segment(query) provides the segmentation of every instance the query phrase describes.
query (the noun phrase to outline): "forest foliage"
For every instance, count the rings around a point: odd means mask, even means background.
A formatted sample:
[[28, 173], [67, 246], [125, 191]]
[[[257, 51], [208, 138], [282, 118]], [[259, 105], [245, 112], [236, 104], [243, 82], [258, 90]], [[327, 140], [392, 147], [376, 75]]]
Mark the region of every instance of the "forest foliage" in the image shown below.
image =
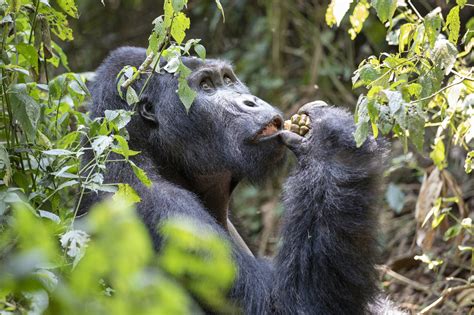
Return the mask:
[[[93, 74], [68, 72], [53, 76], [60, 68], [69, 70], [68, 58], [61, 47], [65, 42], [75, 40], [69, 22], [80, 17], [74, 0], [0, 0], [1, 61], [0, 160], [0, 314], [45, 313], [173, 314], [198, 312], [200, 305], [211, 305], [223, 312], [231, 310], [224, 297], [236, 274], [228, 246], [211, 233], [196, 231], [191, 222], [169, 221], [161, 230], [169, 240], [160, 255], [155, 254], [146, 231], [134, 213], [133, 204], [141, 200], [128, 185], [104, 183], [105, 163], [129, 162], [137, 176], [146, 186], [151, 184], [146, 174], [128, 158], [140, 153], [128, 148], [126, 127], [147, 84], [137, 91], [133, 87], [136, 80], [146, 80], [153, 74], [166, 72], [175, 74], [179, 80], [178, 95], [188, 111], [196, 94], [185, 81], [189, 71], [179, 57], [192, 54], [205, 59], [207, 50], [199, 39], [185, 39], [191, 21], [186, 14], [187, 0], [164, 0], [163, 14], [154, 20], [148, 42], [147, 59], [140, 67], [125, 66], [117, 78], [117, 89], [130, 106], [130, 110], [107, 111], [104, 119], [90, 119], [83, 109], [89, 95], [85, 81], [93, 79]], [[370, 135], [392, 137], [400, 140], [406, 152], [427, 152], [437, 168], [425, 176], [422, 185], [439, 187], [424, 204], [420, 202], [417, 219], [424, 236], [420, 241], [424, 252], [417, 257], [434, 273], [452, 256], [468, 254], [474, 266], [472, 241], [473, 231], [472, 222], [462, 196], [453, 184], [447, 171], [449, 150], [453, 146], [461, 147], [465, 153], [464, 171], [469, 174], [474, 166], [474, 77], [472, 63], [474, 40], [474, 17], [461, 26], [460, 12], [473, 7], [464, 0], [454, 1], [447, 15], [437, 8], [422, 16], [410, 2], [392, 0], [352, 1], [332, 0], [326, 11], [326, 24], [347, 29], [349, 38], [356, 40], [371, 15], [376, 15], [387, 30], [386, 41], [396, 49], [366, 58], [352, 75], [353, 89], [364, 89], [357, 102], [355, 139], [359, 145]], [[78, 202], [87, 191], [104, 191], [114, 195], [112, 199], [97, 206], [86, 218], [76, 218]], [[441, 257], [432, 254], [428, 244], [442, 224], [448, 224], [443, 236], [445, 241], [456, 239], [452, 251]], [[395, 184], [388, 187], [388, 198], [394, 208], [400, 207], [403, 199]], [[81, 165], [81, 155], [91, 150], [95, 157], [89, 164]], [[224, 11], [219, 0], [214, 3], [224, 20]], [[118, 153], [122, 159], [114, 161], [109, 158], [111, 152]], [[269, 77], [268, 86], [282, 83]], [[161, 67], [158, 62], [162, 57], [167, 61]], [[466, 277], [465, 284], [471, 284], [473, 280]]]

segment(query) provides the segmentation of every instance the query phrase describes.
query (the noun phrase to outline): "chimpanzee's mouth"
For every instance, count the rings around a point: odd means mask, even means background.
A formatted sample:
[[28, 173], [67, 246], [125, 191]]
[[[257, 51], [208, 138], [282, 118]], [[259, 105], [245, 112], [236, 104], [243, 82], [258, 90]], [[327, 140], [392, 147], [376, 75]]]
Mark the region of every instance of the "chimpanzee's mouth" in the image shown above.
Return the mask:
[[254, 141], [258, 141], [270, 138], [272, 138], [278, 134], [282, 129], [283, 123], [283, 119], [279, 116], [275, 116], [273, 119], [257, 132], [254, 138]]

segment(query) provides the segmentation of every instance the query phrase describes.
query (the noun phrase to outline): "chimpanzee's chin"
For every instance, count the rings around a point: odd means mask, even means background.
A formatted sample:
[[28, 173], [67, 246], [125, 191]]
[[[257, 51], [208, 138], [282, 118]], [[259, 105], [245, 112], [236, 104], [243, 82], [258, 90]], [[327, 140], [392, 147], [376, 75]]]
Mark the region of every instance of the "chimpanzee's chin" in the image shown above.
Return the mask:
[[280, 171], [281, 171], [286, 161], [287, 151], [285, 147], [281, 145], [275, 145], [270, 148], [272, 149], [261, 150], [257, 156], [254, 156], [254, 159], [245, 166], [245, 176], [251, 183], [258, 184], [262, 183], [271, 176]]

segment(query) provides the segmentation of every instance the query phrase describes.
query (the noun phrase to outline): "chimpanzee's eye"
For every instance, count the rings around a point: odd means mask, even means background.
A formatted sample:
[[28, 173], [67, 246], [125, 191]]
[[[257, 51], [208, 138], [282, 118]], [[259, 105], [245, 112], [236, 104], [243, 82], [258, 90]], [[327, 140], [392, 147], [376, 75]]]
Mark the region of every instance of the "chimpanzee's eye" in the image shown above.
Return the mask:
[[227, 85], [231, 85], [233, 84], [233, 80], [229, 77], [231, 76], [225, 75], [224, 76], [224, 83]]
[[208, 78], [204, 78], [200, 83], [200, 87], [205, 91], [211, 91], [213, 89], [213, 85], [210, 79]]

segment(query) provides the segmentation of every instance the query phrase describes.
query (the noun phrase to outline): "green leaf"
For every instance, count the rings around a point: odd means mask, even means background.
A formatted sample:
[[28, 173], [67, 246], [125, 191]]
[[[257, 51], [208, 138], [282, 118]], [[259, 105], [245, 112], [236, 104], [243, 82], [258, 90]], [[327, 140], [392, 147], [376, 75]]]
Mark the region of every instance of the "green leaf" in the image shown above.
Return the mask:
[[196, 52], [201, 59], [205, 59], [206, 57], [206, 50], [204, 46], [200, 44], [196, 44], [194, 47], [195, 52]]
[[431, 226], [433, 230], [434, 229], [438, 227], [442, 222], [445, 218], [447, 214], [446, 213], [442, 213], [438, 215], [435, 215], [432, 221], [432, 222]]
[[391, 114], [394, 115], [401, 109], [403, 101], [403, 97], [401, 93], [402, 92], [397, 91], [383, 90], [383, 92], [387, 98]]
[[160, 16], [153, 21], [154, 27], [152, 32], [148, 40], [149, 40], [149, 44], [147, 50], [147, 55], [149, 55], [152, 51], [156, 54], [163, 44], [166, 37], [166, 29], [165, 24], [163, 18], [163, 16]]
[[133, 156], [138, 154], [141, 152], [137, 151], [131, 150], [129, 148], [128, 142], [122, 136], [118, 135], [114, 135], [114, 139], [117, 140], [118, 146], [113, 147], [113, 152], [123, 155], [128, 161], [129, 156]]
[[438, 7], [432, 11], [427, 15], [426, 16], [424, 20], [425, 29], [425, 33], [427, 37], [430, 44], [430, 47], [433, 47], [438, 36], [440, 32], [442, 22], [441, 9]]
[[183, 13], [181, 12], [176, 15], [175, 16], [172, 25], [171, 30], [171, 34], [178, 44], [182, 43], [185, 37], [185, 30], [189, 29], [190, 25], [190, 19]]
[[225, 15], [223, 7], [220, 1], [221, 0], [215, 0], [216, 5], [219, 10], [220, 11], [223, 18], [223, 22], [225, 23]]
[[397, 0], [372, 0], [371, 3], [374, 8], [376, 11], [379, 18], [383, 23], [389, 20], [391, 20], [394, 14], [397, 7]]
[[462, 227], [460, 224], [456, 224], [452, 226], [444, 233], [443, 239], [446, 241], [457, 236], [461, 233], [462, 229]]
[[456, 2], [461, 8], [465, 6], [467, 4], [467, 0], [456, 0]]
[[424, 137], [425, 133], [425, 127], [424, 129], [425, 122], [424, 118], [418, 109], [416, 109], [413, 105], [408, 108], [407, 121], [407, 125], [409, 132], [409, 137], [412, 142], [420, 152], [423, 150]]
[[130, 106], [139, 102], [139, 98], [137, 93], [133, 87], [129, 86], [127, 89], [126, 97], [126, 101], [129, 106], [130, 104]]
[[136, 193], [136, 192], [130, 185], [126, 184], [119, 183], [117, 192], [114, 194], [113, 199], [117, 201], [121, 201], [126, 200], [130, 202], [132, 204], [139, 203], [141, 200], [140, 196]]
[[62, 10], [72, 17], [77, 18], [79, 17], [77, 8], [74, 0], [56, 0], [56, 1]]
[[373, 65], [369, 63], [367, 63], [355, 71], [355, 72], [352, 78], [353, 88], [356, 88], [361, 86], [362, 85], [367, 85], [365, 86], [372, 84], [373, 82], [374, 81], [380, 77], [380, 71]]
[[38, 54], [36, 50], [33, 45], [31, 45], [23, 43], [19, 43], [16, 47], [20, 55], [24, 57], [32, 68], [34, 69], [37, 74], [38, 72]]
[[434, 47], [431, 52], [433, 61], [435, 65], [444, 70], [445, 75], [449, 74], [455, 63], [458, 52], [455, 46], [449, 41], [443, 38], [438, 38], [436, 42]]
[[335, 23], [338, 27], [339, 26], [342, 20], [348, 11], [353, 0], [332, 0], [328, 7], [328, 8], [326, 12], [326, 23], [330, 26], [334, 25]]
[[367, 18], [368, 18], [369, 14], [369, 9], [370, 7], [366, 0], [362, 0], [364, 1], [358, 1], [349, 19], [350, 19], [351, 28], [348, 31], [353, 41], [356, 37], [358, 33], [359, 34], [362, 29], [364, 23]]
[[106, 120], [110, 123], [115, 127], [117, 131], [123, 129], [130, 121], [134, 113], [133, 111], [119, 110], [107, 110], [104, 112]]
[[357, 147], [359, 147], [364, 143], [368, 136], [368, 130], [369, 132], [368, 123], [370, 120], [368, 109], [368, 101], [366, 97], [361, 96], [358, 101], [356, 112], [355, 120], [356, 124], [356, 129], [354, 133], [354, 137], [356, 142]]
[[40, 105], [30, 96], [28, 94], [24, 85], [14, 85], [10, 93], [9, 92], [12, 108], [13, 118], [19, 122], [21, 128], [25, 133], [29, 141], [34, 141], [36, 136], [36, 129], [40, 114]]
[[152, 183], [152, 182], [148, 177], [144, 170], [139, 167], [134, 163], [131, 161], [129, 161], [130, 164], [134, 173], [141, 182], [147, 187], [151, 187]]
[[442, 139], [440, 138], [436, 138], [434, 146], [432, 146], [432, 152], [430, 153], [430, 157], [438, 168], [441, 170], [445, 168], [447, 165], [447, 163], [445, 159], [446, 158], [445, 147]]
[[422, 85], [418, 83], [412, 83], [403, 87], [403, 91], [407, 93], [409, 94], [407, 95], [417, 98], [419, 97], [422, 91]]
[[460, 7], [458, 6], [454, 6], [450, 11], [447, 17], [446, 22], [446, 26], [445, 26], [449, 31], [449, 41], [456, 45], [457, 42], [459, 37], [460, 27], [460, 20], [459, 13]]
[[409, 46], [411, 40], [412, 40], [414, 33], [416, 29], [416, 25], [412, 23], [405, 23], [400, 27], [399, 42], [398, 40], [399, 46], [399, 52], [404, 52], [405, 50], [405, 46]]
[[99, 156], [103, 154], [107, 148], [109, 148], [112, 144], [113, 140], [114, 139], [110, 136], [101, 135], [96, 138], [92, 141], [91, 146], [97, 156]]
[[194, 90], [189, 87], [187, 80], [187, 78], [191, 72], [191, 70], [184, 65], [180, 59], [179, 67], [178, 88], [178, 95], [186, 110], [188, 112], [197, 94]]
[[422, 86], [422, 90], [420, 96], [422, 98], [428, 97], [440, 89], [442, 81], [444, 77], [444, 74], [442, 69], [438, 67], [434, 67], [432, 70], [421, 75], [418, 81], [421, 86]]
[[[49, 23], [42, 23], [42, 27], [43, 43], [46, 43], [52, 39], [48, 39], [49, 27], [52, 32], [60, 39], [64, 41], [69, 41], [73, 39], [73, 35], [72, 30], [69, 26], [68, 20], [66, 15], [58, 11], [51, 7], [45, 6], [40, 6], [39, 13], [40, 13], [47, 18], [42, 19]], [[46, 38], [44, 37], [46, 34]]]
[[4, 145], [0, 143], [0, 168], [4, 170], [5, 172], [3, 177], [4, 185], [8, 185], [11, 179], [12, 174], [12, 170], [11, 166], [8, 152], [4, 146]]
[[466, 158], [464, 168], [466, 173], [469, 174], [471, 173], [474, 168], [474, 151], [470, 151], [466, 156]]
[[183, 10], [183, 9], [187, 4], [188, 1], [186, 0], [171, 0], [173, 8], [173, 9], [175, 12], [179, 12]]
[[55, 156], [63, 156], [74, 155], [75, 153], [71, 151], [63, 149], [50, 149], [52, 150], [48, 150], [42, 151], [43, 154]]

